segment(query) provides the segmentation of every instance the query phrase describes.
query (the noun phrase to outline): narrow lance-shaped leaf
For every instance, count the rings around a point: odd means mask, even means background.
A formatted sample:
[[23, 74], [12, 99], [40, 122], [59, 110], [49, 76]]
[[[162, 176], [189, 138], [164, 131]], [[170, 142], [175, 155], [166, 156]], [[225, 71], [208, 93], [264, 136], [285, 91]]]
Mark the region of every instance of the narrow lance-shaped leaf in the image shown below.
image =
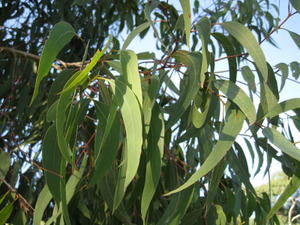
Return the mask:
[[43, 164], [44, 168], [46, 169], [45, 174], [46, 182], [49, 189], [56, 203], [59, 203], [61, 198], [59, 184], [60, 186], [60, 180], [63, 179], [60, 174], [61, 153], [60, 152], [57, 141], [56, 130], [55, 125], [50, 126], [47, 131], [44, 139], [42, 144]]
[[284, 63], [280, 63], [275, 66], [275, 67], [281, 71], [281, 84], [280, 91], [282, 90], [288, 77], [289, 72], [288, 65]]
[[197, 30], [202, 42], [202, 60], [200, 76], [200, 83], [201, 87], [203, 87], [205, 78], [205, 72], [206, 74], [208, 67], [209, 59], [208, 48], [207, 50], [209, 40], [211, 27], [210, 20], [206, 17], [204, 17], [198, 22], [196, 26]]
[[[231, 42], [229, 41], [228, 37], [220, 33], [212, 33], [212, 35], [223, 47], [227, 56], [235, 55], [235, 51], [233, 46]], [[229, 71], [229, 75], [230, 79], [232, 82], [236, 82], [237, 70], [237, 65], [236, 58], [234, 57], [228, 57]]]
[[142, 106], [142, 96], [141, 81], [138, 69], [138, 63], [136, 54], [133, 51], [129, 50], [122, 50], [120, 54], [120, 59], [122, 71], [123, 74], [127, 83], [133, 92], [136, 96], [141, 106]]
[[265, 81], [267, 80], [268, 74], [268, 70], [265, 57], [263, 52], [256, 40], [254, 36], [249, 29], [242, 25], [242, 24], [235, 22], [226, 22], [221, 24], [234, 38], [238, 40], [241, 44], [248, 52], [253, 59], [261, 73]]
[[186, 74], [189, 74], [183, 79], [188, 79], [185, 86], [182, 91], [181, 89], [180, 92], [181, 92], [179, 98], [175, 104], [170, 106], [166, 110], [170, 115], [169, 121], [168, 122], [166, 126], [167, 129], [177, 122], [178, 120], [186, 110], [191, 103], [191, 102], [195, 97], [199, 88], [199, 82], [200, 66], [202, 62], [202, 55], [199, 53], [190, 53], [186, 51], [177, 51], [173, 56], [180, 62], [186, 64], [188, 68]]
[[[124, 181], [124, 185], [123, 192], [125, 193], [127, 187], [132, 180], [136, 174], [140, 160], [140, 156], [142, 147], [143, 140], [142, 129], [142, 119], [140, 107], [136, 96], [130, 88], [124, 83], [118, 79], [116, 81], [108, 80], [111, 85], [114, 93], [114, 99], [113, 99], [120, 108], [121, 113], [124, 123], [125, 130], [126, 134], [126, 139], [125, 143], [126, 147], [126, 154], [124, 163], [126, 167], [126, 175]], [[115, 204], [114, 206], [115, 210], [117, 207]], [[123, 182], [121, 180], [117, 182]], [[121, 202], [119, 200], [118, 204]]]
[[295, 175], [294, 175], [287, 186], [274, 205], [269, 212], [267, 216], [267, 220], [269, 220], [287, 201], [299, 188], [300, 184], [300, 179]]
[[188, 47], [190, 47], [190, 40], [191, 24], [191, 13], [190, 0], [180, 0], [181, 6], [183, 11], [183, 15], [185, 28], [186, 40], [186, 44], [187, 42]]
[[122, 48], [122, 50], [125, 50], [134, 38], [140, 33], [146, 29], [151, 25], [150, 22], [146, 22], [142, 24], [135, 28], [128, 36], [124, 42]]
[[164, 122], [162, 114], [160, 113], [159, 106], [155, 104], [152, 111], [152, 116], [148, 138], [147, 158], [146, 171], [145, 182], [142, 196], [141, 205], [141, 210], [142, 218], [145, 224], [146, 213], [149, 207], [151, 201], [155, 193], [160, 177], [161, 165], [161, 161], [163, 156], [164, 146]]
[[282, 151], [291, 157], [299, 161], [300, 161], [300, 149], [299, 149], [296, 147], [280, 133], [274, 128], [264, 128], [262, 131], [265, 136], [269, 139], [269, 141], [277, 147]]
[[205, 175], [213, 169], [222, 159], [233, 144], [235, 139], [239, 133], [242, 128], [243, 123], [245, 118], [243, 114], [239, 111], [234, 109], [229, 109], [228, 113], [227, 111], [228, 116], [225, 123], [223, 128], [220, 134], [220, 137], [218, 141], [207, 158], [201, 166], [199, 170], [198, 170], [182, 185], [178, 188], [164, 195], [170, 195], [176, 193], [185, 189], [197, 182], [201, 177]]
[[246, 116], [248, 119], [250, 124], [254, 123], [256, 119], [256, 113], [255, 108], [251, 100], [245, 93], [245, 92], [234, 83], [228, 80], [229, 81], [223, 80], [215, 80], [214, 83], [215, 87], [224, 93], [229, 99], [235, 103]]
[[47, 185], [46, 184], [40, 192], [38, 196], [37, 201], [35, 207], [35, 212], [33, 216], [33, 224], [36, 225], [40, 225], [41, 223], [44, 212], [46, 209], [52, 198], [52, 194], [51, 194]]
[[112, 36], [109, 36], [109, 40], [101, 51], [97, 50], [91, 61], [80, 73], [76, 73], [76, 77], [72, 77], [68, 82], [68, 84], [63, 90], [61, 93], [64, 93], [71, 90], [79, 85], [81, 85], [88, 77], [88, 73], [93, 69], [100, 59], [104, 54], [108, 48], [112, 40]]
[[288, 112], [286, 111], [293, 110], [299, 108], [300, 108], [300, 98], [294, 98], [282, 102], [273, 107], [270, 111], [270, 112], [265, 115], [265, 117], [270, 118], [272, 118], [280, 114], [281, 113]]
[[48, 73], [54, 60], [62, 49], [73, 37], [76, 33], [71, 25], [65, 22], [60, 22], [55, 25], [51, 31], [43, 49], [39, 64], [36, 81], [33, 95], [30, 104], [32, 104], [38, 94], [41, 81]]
[[241, 69], [242, 74], [244, 79], [248, 84], [251, 91], [252, 90], [253, 92], [257, 92], [256, 91], [255, 76], [254, 75], [250, 68], [247, 66], [243, 66]]

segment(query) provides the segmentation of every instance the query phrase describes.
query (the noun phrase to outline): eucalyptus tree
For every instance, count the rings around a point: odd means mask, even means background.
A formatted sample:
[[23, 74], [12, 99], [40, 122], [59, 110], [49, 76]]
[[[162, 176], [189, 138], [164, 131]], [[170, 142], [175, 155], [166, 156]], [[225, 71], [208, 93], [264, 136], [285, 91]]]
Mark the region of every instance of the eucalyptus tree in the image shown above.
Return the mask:
[[[249, 224], [252, 216], [256, 224], [280, 224], [275, 213], [299, 187], [299, 150], [295, 145], [294, 136], [299, 128], [300, 99], [296, 98], [279, 103], [280, 92], [288, 79], [298, 80], [300, 72], [299, 63], [270, 65], [260, 45], [266, 41], [277, 47], [272, 37], [282, 28], [289, 33], [293, 42], [300, 48], [300, 35], [284, 28], [285, 22], [300, 12], [299, 1], [293, 0], [281, 4], [288, 4], [287, 17], [281, 20], [278, 15], [279, 4], [267, 0], [227, 1], [216, 0], [205, 6], [199, 0], [162, 1], [93, 1], [89, 0], [61, 1], [1, 1], [1, 67], [0, 100], [1, 104], [0, 223], [23, 224], [181, 224]], [[267, 160], [267, 171], [273, 159], [280, 162], [284, 172], [292, 178], [278, 200], [272, 207], [268, 194], [258, 195], [252, 185], [246, 157], [248, 153], [252, 159], [258, 161], [256, 173], [260, 172], [262, 163]], [[156, 49], [154, 53], [149, 51], [150, 46], [141, 46], [144, 51], [138, 52], [129, 49], [134, 38], [142, 39], [151, 34]], [[216, 71], [222, 60], [228, 64], [228, 71]], [[295, 112], [283, 120], [281, 114], [291, 110]], [[276, 74], [281, 76], [280, 87], [277, 80]]]

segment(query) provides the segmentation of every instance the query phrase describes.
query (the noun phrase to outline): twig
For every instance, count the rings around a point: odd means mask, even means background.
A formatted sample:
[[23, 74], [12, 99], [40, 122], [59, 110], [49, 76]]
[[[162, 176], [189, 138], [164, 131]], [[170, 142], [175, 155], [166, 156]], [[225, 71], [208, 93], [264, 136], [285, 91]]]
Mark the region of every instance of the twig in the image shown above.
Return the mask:
[[20, 202], [21, 207], [23, 208], [25, 212], [32, 211], [30, 212], [34, 213], [34, 209], [30, 204], [22, 195], [18, 193], [18, 191], [14, 188], [4, 179], [0, 178], [0, 181], [4, 183], [8, 188], [11, 192], [15, 193], [17, 198]]

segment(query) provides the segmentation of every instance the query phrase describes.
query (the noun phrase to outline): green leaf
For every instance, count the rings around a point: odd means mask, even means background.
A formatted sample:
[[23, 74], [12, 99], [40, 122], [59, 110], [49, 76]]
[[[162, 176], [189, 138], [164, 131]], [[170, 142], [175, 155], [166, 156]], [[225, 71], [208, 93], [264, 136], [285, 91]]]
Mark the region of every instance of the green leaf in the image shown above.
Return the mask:
[[275, 66], [275, 67], [281, 71], [281, 84], [280, 91], [282, 90], [288, 77], [289, 72], [288, 65], [284, 63], [280, 63]]
[[33, 216], [33, 224], [36, 225], [40, 225], [41, 223], [44, 212], [46, 209], [52, 198], [52, 194], [51, 194], [47, 185], [46, 184], [40, 192], [38, 196], [37, 201], [35, 207], [35, 212]]
[[273, 107], [265, 116], [265, 117], [270, 118], [272, 118], [280, 114], [281, 113], [288, 112], [286, 111], [293, 110], [299, 108], [300, 108], [300, 98], [294, 98], [282, 102]]
[[194, 187], [191, 187], [173, 196], [169, 204], [160, 220], [158, 221], [157, 225], [167, 225], [165, 224], [172, 225], [177, 225], [181, 222], [180, 221], [186, 212], [190, 205], [195, 191]]
[[122, 50], [125, 50], [134, 38], [140, 33], [146, 29], [151, 25], [150, 22], [146, 22], [142, 24], [135, 28], [128, 36], [124, 42], [122, 48]]
[[185, 28], [186, 40], [186, 44], [187, 42], [188, 47], [190, 47], [190, 40], [191, 24], [191, 15], [190, 0], [180, 0], [180, 3], [183, 11], [183, 15]]
[[198, 170], [182, 185], [178, 188], [170, 192], [164, 195], [170, 195], [178, 192], [183, 190], [197, 182], [201, 178], [217, 166], [217, 165], [222, 159], [233, 144], [236, 137], [239, 133], [242, 127], [244, 120], [244, 115], [239, 110], [230, 109], [227, 113], [227, 118], [223, 128], [220, 134], [220, 138], [213, 148], [211, 152], [207, 158], [201, 166], [199, 170]]
[[[141, 151], [142, 147], [143, 140], [142, 127], [142, 119], [140, 107], [138, 100], [134, 92], [124, 83], [118, 79], [114, 81], [109, 79], [109, 83], [111, 84], [114, 94], [113, 102], [117, 105], [120, 109], [124, 124], [126, 135], [125, 148], [124, 165], [120, 166], [126, 168], [125, 178], [117, 181], [123, 184], [122, 192], [125, 193], [127, 187], [132, 180], [136, 174], [140, 160]], [[114, 202], [114, 209], [116, 209], [120, 202], [122, 198], [118, 198]]]
[[256, 111], [254, 106], [251, 100], [245, 93], [245, 92], [234, 83], [228, 80], [215, 80], [214, 83], [215, 87], [221, 91], [232, 101], [236, 104], [249, 120], [249, 124], [253, 124], [256, 120]]
[[60, 194], [60, 190], [59, 186], [62, 178], [60, 174], [61, 155], [57, 141], [56, 130], [55, 125], [51, 125], [53, 126], [49, 127], [45, 135], [44, 139], [42, 143], [42, 154], [43, 166], [46, 170], [45, 171], [45, 176], [47, 185], [52, 195], [56, 202], [56, 203], [60, 202], [61, 197]]
[[141, 204], [141, 210], [142, 218], [145, 224], [146, 214], [148, 210], [151, 201], [155, 193], [161, 174], [161, 168], [162, 160], [164, 149], [164, 122], [163, 117], [157, 104], [155, 104], [152, 111], [152, 117], [150, 125], [150, 129], [148, 137], [148, 147], [146, 153], [147, 160], [146, 165], [146, 172], [144, 188], [143, 190]]
[[285, 189], [276, 202], [270, 210], [267, 216], [267, 220], [271, 219], [276, 212], [280, 209], [295, 192], [299, 189], [300, 183], [300, 179], [295, 175], [294, 175]]
[[217, 217], [216, 221], [216, 225], [226, 225], [227, 223], [226, 215], [225, 214], [221, 205], [215, 205]]
[[300, 12], [300, 4], [299, 0], [290, 0], [290, 2], [294, 8], [298, 11], [299, 14]]
[[251, 91], [256, 92], [256, 88], [255, 77], [253, 73], [249, 67], [247, 66], [245, 66], [241, 68], [241, 70], [244, 80], [248, 83], [250, 90], [253, 90]]
[[73, 37], [76, 33], [71, 25], [65, 22], [60, 22], [55, 25], [51, 31], [43, 49], [39, 64], [36, 81], [33, 95], [30, 103], [31, 105], [37, 96], [39, 91], [40, 84], [43, 78], [46, 77], [50, 69], [53, 62], [57, 56], [58, 54], [62, 49]]
[[[5, 177], [9, 169], [10, 165], [10, 158], [9, 153], [5, 152], [2, 150], [0, 150], [0, 157], [1, 161], [0, 166], [0, 178], [1, 179], [5, 179]], [[0, 179], [0, 182], [0, 184], [2, 183]]]
[[[120, 138], [120, 125], [119, 116], [115, 116], [114, 120], [111, 127], [110, 133], [115, 135], [109, 135], [106, 140], [103, 140], [104, 131], [107, 125], [107, 119], [109, 115], [109, 110], [108, 106], [102, 103], [98, 102], [94, 102], [96, 108], [97, 116], [99, 121], [96, 133], [95, 144], [95, 154], [96, 156], [94, 173], [90, 181], [90, 185], [101, 182], [101, 180], [105, 174], [109, 171], [113, 164], [119, 148]], [[100, 143], [103, 142], [103, 144]]]
[[248, 52], [253, 59], [261, 73], [264, 79], [264, 81], [267, 81], [268, 74], [268, 70], [265, 57], [263, 52], [256, 40], [254, 36], [249, 29], [242, 25], [242, 24], [235, 22], [226, 22], [221, 24], [234, 38], [238, 40], [241, 44]]
[[14, 201], [7, 203], [0, 211], [0, 224], [5, 224], [11, 215], [13, 210], [14, 202]]
[[68, 91], [73, 89], [79, 85], [81, 85], [88, 77], [88, 73], [93, 69], [100, 59], [104, 54], [108, 48], [112, 40], [112, 36], [109, 36], [109, 40], [108, 41], [104, 47], [102, 51], [97, 50], [91, 61], [80, 73], [76, 73], [76, 77], [72, 77], [68, 82], [68, 84], [63, 90], [61, 93], [63, 93], [68, 92]]
[[129, 50], [122, 50], [120, 53], [120, 59], [122, 71], [123, 76], [124, 76], [128, 86], [130, 87], [133, 92], [136, 96], [141, 106], [142, 104], [142, 96], [141, 81], [138, 69], [138, 63], [136, 54], [133, 51]]
[[280, 133], [275, 129], [273, 128], [264, 128], [262, 131], [265, 136], [270, 140], [270, 142], [280, 149], [285, 153], [291, 157], [299, 161], [300, 161], [300, 150], [296, 147], [289, 141]]
[[288, 31], [291, 37], [299, 49], [300, 49], [300, 35], [297, 34], [297, 33], [290, 31]]
[[167, 129], [177, 122], [178, 120], [190, 105], [192, 101], [195, 97], [199, 88], [199, 82], [200, 66], [202, 63], [202, 57], [200, 53], [190, 53], [186, 51], [177, 51], [173, 56], [180, 62], [186, 64], [188, 69], [186, 73], [188, 75], [183, 79], [187, 79], [186, 85], [181, 91], [179, 98], [176, 103], [167, 108], [166, 107], [166, 112], [170, 114], [169, 120], [166, 126]]
[[211, 26], [210, 20], [206, 17], [204, 17], [197, 23], [196, 28], [197, 30], [202, 42], [202, 60], [200, 78], [200, 84], [203, 89], [203, 87], [205, 79], [205, 73], [207, 72], [208, 68], [209, 58], [208, 49], [207, 49], [210, 38], [210, 34]]
[[[212, 33], [212, 36], [219, 42], [220, 42], [224, 49], [227, 56], [231, 56], [236, 54], [236, 53], [232, 44], [229, 40], [228, 37], [220, 33]], [[236, 82], [237, 70], [237, 65], [236, 58], [234, 57], [228, 57], [229, 71], [229, 75], [230, 79], [232, 82]]]

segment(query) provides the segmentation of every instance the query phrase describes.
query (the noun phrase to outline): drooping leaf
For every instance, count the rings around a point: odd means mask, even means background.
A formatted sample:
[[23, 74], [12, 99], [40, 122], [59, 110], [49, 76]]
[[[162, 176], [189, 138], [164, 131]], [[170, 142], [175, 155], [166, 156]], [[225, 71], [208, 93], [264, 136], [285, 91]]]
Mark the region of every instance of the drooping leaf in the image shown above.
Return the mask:
[[284, 63], [280, 63], [275, 66], [275, 67], [279, 69], [281, 72], [281, 84], [280, 91], [282, 90], [288, 77], [289, 72], [288, 65]]
[[50, 69], [53, 62], [57, 56], [58, 54], [67, 43], [72, 39], [75, 34], [73, 27], [69, 24], [65, 22], [60, 22], [55, 25], [51, 31], [43, 49], [39, 64], [36, 81], [33, 95], [30, 103], [31, 105], [37, 96], [39, 91], [40, 84], [43, 78], [46, 77]]
[[42, 144], [43, 167], [45, 168], [45, 176], [47, 185], [49, 190], [56, 202], [56, 203], [60, 202], [61, 197], [60, 194], [60, 190], [59, 186], [60, 184], [60, 180], [63, 179], [60, 174], [61, 155], [57, 141], [57, 138], [55, 125], [50, 126], [47, 131], [43, 141]]
[[123, 44], [122, 49], [123, 50], [125, 50], [134, 38], [140, 33], [146, 29], [151, 25], [150, 22], [146, 22], [142, 24], [137, 27], [132, 31], [131, 32], [126, 39]]
[[294, 98], [282, 102], [273, 107], [270, 111], [270, 112], [265, 115], [265, 117], [270, 118], [272, 118], [282, 113], [299, 108], [300, 108], [300, 98]]
[[202, 87], [204, 86], [205, 74], [207, 72], [208, 68], [209, 61], [208, 46], [210, 35], [211, 26], [210, 21], [207, 17], [203, 17], [196, 25], [197, 30], [199, 35], [201, 39], [202, 45], [202, 60], [200, 76], [200, 86]]
[[296, 147], [288, 140], [274, 128], [267, 128], [269, 127], [262, 129], [263, 134], [268, 138], [270, 142], [280, 149], [282, 151], [291, 157], [299, 161], [300, 161], [300, 150]]
[[226, 215], [225, 214], [221, 205], [215, 205], [217, 217], [216, 221], [216, 225], [226, 225], [227, 223]]
[[271, 219], [276, 212], [280, 209], [295, 192], [299, 189], [300, 183], [300, 179], [295, 175], [294, 175], [285, 189], [276, 202], [273, 206], [268, 213], [267, 218], [267, 220]]
[[[114, 94], [113, 103], [119, 107], [120, 107], [121, 114], [124, 122], [125, 132], [126, 132], [125, 151], [123, 159], [125, 159], [121, 168], [121, 172], [123, 167], [127, 167], [126, 168], [125, 178], [118, 180], [118, 183], [122, 183], [122, 189], [120, 193], [125, 193], [127, 187], [132, 180], [136, 174], [140, 160], [141, 151], [142, 147], [143, 140], [142, 127], [142, 119], [140, 107], [138, 100], [136, 96], [132, 90], [124, 82], [119, 79], [115, 81], [109, 80], [110, 85], [111, 84]], [[114, 209], [116, 209], [120, 203], [123, 197], [121, 197], [114, 201]]]
[[[218, 42], [220, 42], [224, 49], [227, 56], [231, 56], [236, 54], [234, 48], [232, 44], [228, 39], [228, 37], [220, 33], [212, 33], [212, 36], [215, 37]], [[229, 71], [229, 75], [230, 79], [232, 82], [236, 82], [237, 70], [237, 65], [236, 58], [234, 57], [228, 57]]]
[[199, 88], [199, 82], [200, 66], [202, 62], [202, 58], [201, 54], [197, 53], [190, 53], [186, 51], [177, 51], [173, 56], [180, 62], [181, 62], [187, 65], [188, 69], [186, 73], [187, 74], [188, 74], [185, 78], [187, 79], [187, 83], [185, 88], [182, 90], [180, 90], [181, 93], [179, 98], [176, 103], [172, 105], [165, 110], [169, 113], [170, 113], [170, 117], [166, 127], [167, 128], [171, 127], [172, 125], [178, 121], [178, 120], [186, 110], [191, 103], [191, 102], [195, 97]]
[[88, 73], [93, 69], [100, 59], [104, 54], [108, 48], [112, 40], [112, 36], [109, 36], [109, 39], [104, 47], [102, 51], [97, 50], [91, 61], [83, 70], [78, 73], [76, 73], [76, 77], [72, 77], [68, 82], [68, 85], [64, 87], [63, 91], [60, 93], [64, 93], [69, 91], [82, 84], [88, 77]]
[[191, 15], [190, 0], [180, 0], [180, 3], [183, 11], [183, 15], [185, 28], [186, 40], [186, 44], [187, 42], [188, 47], [190, 47], [190, 40], [191, 24]]
[[244, 91], [235, 84], [232, 82], [228, 80], [215, 80], [214, 83], [215, 87], [221, 91], [232, 101], [237, 105], [246, 116], [249, 120], [249, 124], [253, 124], [255, 122], [256, 118], [256, 111], [254, 106], [250, 98], [246, 95]]
[[244, 79], [248, 84], [250, 89], [254, 92], [256, 92], [256, 88], [255, 77], [253, 73], [249, 67], [247, 66], [245, 66], [241, 68], [241, 71]]
[[46, 209], [52, 198], [52, 194], [51, 194], [47, 185], [46, 184], [40, 192], [38, 196], [37, 201], [35, 207], [35, 212], [33, 216], [33, 224], [36, 225], [40, 225], [41, 223], [44, 212]]
[[239, 110], [232, 109], [227, 112], [228, 113], [226, 121], [222, 130], [220, 134], [220, 138], [213, 148], [211, 152], [207, 158], [197, 171], [182, 185], [178, 188], [164, 195], [170, 195], [178, 192], [183, 190], [192, 185], [209, 172], [220, 162], [230, 148], [241, 129], [244, 121], [244, 115]]
[[120, 59], [123, 76], [124, 76], [127, 83], [133, 92], [136, 96], [140, 104], [142, 105], [142, 99], [141, 81], [138, 69], [138, 63], [136, 54], [133, 51], [129, 50], [122, 50], [120, 54]]
[[148, 137], [148, 147], [146, 151], [147, 157], [146, 171], [145, 182], [142, 196], [141, 205], [141, 210], [142, 218], [145, 224], [146, 214], [157, 187], [160, 176], [161, 166], [164, 148], [164, 123], [163, 118], [159, 109], [159, 107], [156, 103], [153, 108], [149, 134]]
[[268, 70], [265, 57], [263, 52], [256, 40], [254, 36], [249, 29], [242, 25], [242, 24], [235, 22], [226, 22], [221, 24], [233, 37], [241, 43], [241, 44], [248, 52], [253, 59], [261, 73], [265, 81], [267, 81], [268, 74]]
[[292, 5], [298, 12], [299, 14], [300, 12], [300, 2], [297, 0], [289, 0]]
[[[94, 173], [90, 181], [90, 185], [100, 182], [103, 177], [112, 166], [114, 162], [119, 146], [120, 138], [120, 125], [119, 116], [115, 116], [114, 120], [111, 127], [110, 133], [115, 135], [109, 135], [106, 140], [103, 140], [103, 135], [105, 129], [107, 125], [106, 119], [107, 120], [109, 114], [109, 110], [108, 106], [103, 104], [99, 102], [94, 102], [96, 108], [97, 114], [97, 118], [99, 118], [99, 123], [97, 128], [95, 144], [95, 155], [98, 156], [95, 162], [95, 166]], [[104, 141], [103, 145], [100, 143]]]

